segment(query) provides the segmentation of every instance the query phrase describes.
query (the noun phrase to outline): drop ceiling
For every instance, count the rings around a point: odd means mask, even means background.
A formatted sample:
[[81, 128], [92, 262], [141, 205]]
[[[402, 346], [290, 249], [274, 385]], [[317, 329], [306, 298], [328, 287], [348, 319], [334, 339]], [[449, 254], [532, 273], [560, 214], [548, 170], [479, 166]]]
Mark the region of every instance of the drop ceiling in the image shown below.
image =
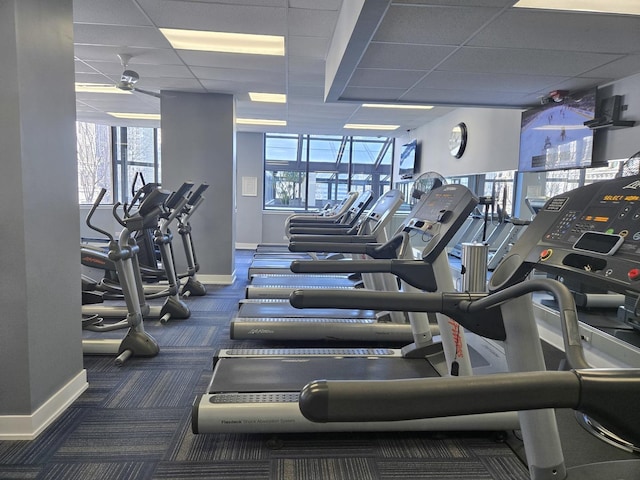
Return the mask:
[[[73, 4], [76, 82], [117, 84], [123, 69], [117, 54], [132, 54], [128, 67], [141, 75], [137, 87], [147, 91], [175, 90], [188, 92], [233, 94], [237, 101], [237, 117], [286, 120], [287, 127], [238, 126], [238, 131], [263, 131], [336, 134], [391, 135], [388, 131], [358, 131], [342, 129], [345, 123], [400, 125], [396, 133], [412, 130], [459, 107], [491, 107], [524, 108], [538, 103], [553, 90], [578, 90], [607, 83], [640, 72], [640, 17], [610, 14], [574, 13], [513, 8], [514, 0], [365, 0], [360, 18], [352, 25], [341, 51], [338, 41], [332, 42], [343, 1], [349, 9], [363, 2], [356, 0], [75, 0]], [[158, 29], [163, 27], [285, 36], [286, 53], [284, 57], [174, 50]], [[77, 119], [103, 124], [160, 125], [152, 121], [117, 121], [105, 112], [160, 113], [160, 99], [137, 92], [125, 95], [77, 93]], [[402, 110], [363, 108], [361, 104], [378, 102], [435, 105], [431, 110]], [[250, 102], [248, 92], [286, 93], [287, 104]], [[330, 75], [326, 86], [326, 58], [336, 60], [340, 75]]]

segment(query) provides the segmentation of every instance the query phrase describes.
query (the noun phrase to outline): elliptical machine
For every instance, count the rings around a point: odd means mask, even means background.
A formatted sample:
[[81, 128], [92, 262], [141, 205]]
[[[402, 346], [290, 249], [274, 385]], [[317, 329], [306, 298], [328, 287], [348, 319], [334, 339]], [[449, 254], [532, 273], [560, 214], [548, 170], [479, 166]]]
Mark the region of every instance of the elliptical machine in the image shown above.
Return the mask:
[[[162, 285], [153, 293], [146, 292], [137, 255], [132, 258], [135, 277], [135, 281], [126, 288], [135, 288], [142, 313], [145, 318], [158, 318], [163, 324], [172, 319], [185, 319], [190, 317], [190, 309], [178, 298], [179, 284], [176, 274], [170, 245], [172, 236], [168, 233], [168, 226], [174, 219], [178, 212], [187, 202], [187, 195], [193, 184], [187, 181], [175, 192], [170, 194], [156, 186], [148, 191], [135, 214], [131, 213], [133, 208], [124, 206], [124, 219], [115, 213], [120, 204], [114, 205], [114, 217], [126, 229], [127, 236], [120, 235], [120, 242], [124, 245], [139, 247], [134, 237], [136, 232], [149, 227], [151, 218], [157, 226], [157, 217], [161, 216], [160, 227], [154, 232], [154, 241], [159, 247], [164, 268], [168, 281], [168, 285]], [[83, 264], [94, 267], [99, 264], [103, 269], [115, 270], [115, 265], [108, 255], [98, 249], [93, 249], [83, 246], [81, 256]], [[126, 316], [128, 312], [127, 307], [93, 304], [83, 306], [83, 314], [114, 318]], [[119, 277], [119, 286], [102, 281], [96, 283], [98, 290], [110, 292], [105, 299], [124, 299], [124, 285]], [[152, 298], [163, 298], [167, 297], [163, 305], [149, 305], [146, 300]], [[105, 235], [104, 231], [91, 224], [92, 209], [87, 219], [87, 226]], [[172, 213], [166, 215], [165, 204], [175, 207]], [[137, 218], [136, 222], [130, 222], [132, 228], [126, 228], [126, 221], [130, 218]]]
[[204, 296], [206, 293], [206, 287], [197, 279], [196, 274], [201, 267], [197, 261], [192, 235], [191, 236], [192, 228], [190, 222], [191, 217], [204, 200], [203, 194], [210, 186], [206, 183], [202, 183], [196, 190], [189, 195], [186, 205], [181, 209], [176, 218], [178, 222], [178, 233], [180, 234], [185, 254], [187, 265], [187, 271], [177, 275], [178, 279], [187, 279], [181, 290], [181, 294], [185, 297], [194, 296]]
[[[146, 292], [162, 291], [162, 286], [152, 284], [168, 280], [164, 265], [159, 266], [158, 262], [164, 263], [161, 250], [157, 248], [160, 243], [164, 243], [168, 239], [172, 259], [175, 258], [173, 254], [173, 237], [169, 227], [174, 218], [178, 224], [178, 232], [181, 238], [187, 264], [186, 272], [175, 274], [179, 292], [183, 297], [196, 296], [204, 296], [207, 288], [195, 277], [200, 268], [197, 260], [191, 232], [192, 228], [189, 220], [204, 200], [203, 194], [210, 186], [206, 183], [202, 183], [196, 190], [183, 197], [171, 195], [163, 206], [163, 211], [159, 216], [157, 220], [144, 229], [136, 233], [136, 241], [140, 248], [139, 260], [142, 276], [144, 280], [152, 283], [146, 285]], [[132, 191], [133, 198], [132, 207], [137, 202], [142, 202], [148, 193], [161, 186], [157, 183], [146, 183], [142, 174], [137, 172], [133, 182]], [[137, 190], [135, 189], [139, 179], [143, 185]], [[180, 280], [187, 278], [186, 282], [180, 287]], [[171, 220], [166, 221], [170, 215], [173, 215]]]
[[83, 339], [83, 351], [87, 354], [116, 354], [115, 364], [121, 365], [132, 356], [149, 357], [156, 356], [159, 352], [159, 347], [155, 339], [144, 330], [142, 310], [136, 287], [135, 260], [139, 247], [129, 244], [130, 232], [136, 230], [144, 220], [142, 216], [138, 214], [124, 218], [120, 218], [116, 211], [118, 204], [114, 206], [113, 212], [118, 222], [124, 226], [118, 241], [110, 233], [91, 224], [91, 219], [107, 190], [102, 188], [87, 217], [87, 225], [94, 230], [108, 237], [108, 258], [114, 265], [122, 286], [122, 291], [127, 310], [126, 318], [116, 323], [107, 325], [102, 322], [102, 318], [95, 314], [83, 319], [82, 324], [84, 330], [96, 332], [105, 332], [129, 327], [127, 333], [121, 340], [115, 339]]

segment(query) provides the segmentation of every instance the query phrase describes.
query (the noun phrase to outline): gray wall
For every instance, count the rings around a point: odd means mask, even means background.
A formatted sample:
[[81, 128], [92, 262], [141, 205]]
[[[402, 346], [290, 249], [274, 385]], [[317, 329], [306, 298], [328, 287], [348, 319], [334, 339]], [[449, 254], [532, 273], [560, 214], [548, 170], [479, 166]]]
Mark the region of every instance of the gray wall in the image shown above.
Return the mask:
[[[205, 280], [230, 280], [234, 271], [234, 259], [236, 216], [235, 193], [236, 164], [235, 147], [235, 102], [232, 95], [220, 94], [203, 94], [167, 91], [162, 91], [161, 96], [162, 159], [162, 185], [169, 189], [177, 189], [186, 179], [196, 183], [207, 182], [210, 186], [206, 193], [206, 203], [195, 213], [193, 236], [201, 269], [199, 274]], [[180, 248], [175, 248], [178, 271], [185, 271], [184, 257]]]
[[[414, 138], [419, 140], [421, 147], [420, 172], [434, 171], [446, 176], [481, 173], [505, 170], [516, 170], [518, 166], [520, 122], [521, 110], [499, 109], [460, 108], [417, 129], [409, 134], [406, 139], [398, 139], [403, 143]], [[468, 143], [463, 155], [459, 160], [452, 157], [449, 152], [448, 142], [451, 129], [460, 122], [465, 122], [468, 130]]]
[[83, 371], [81, 340], [78, 239], [79, 235], [77, 169], [75, 150], [75, 106], [72, 14], [72, 0], [9, 0], [0, 2], [0, 134], [2, 174], [0, 178], [0, 203], [3, 207], [0, 241], [3, 247], [0, 254], [0, 304], [3, 310], [0, 337], [0, 415], [30, 415]]
[[638, 74], [604, 86], [599, 88], [598, 95], [600, 99], [615, 95], [621, 95], [623, 104], [628, 105], [628, 109], [621, 114], [623, 120], [635, 120], [636, 124], [630, 128], [597, 130], [594, 142], [594, 158], [598, 161], [603, 161], [628, 158], [640, 150], [640, 74]]
[[[262, 205], [263, 199], [264, 135], [260, 133], [252, 133], [244, 132], [237, 134], [236, 140], [237, 144], [237, 176], [236, 180], [237, 206], [236, 245], [240, 247], [252, 248], [262, 241], [262, 228], [263, 224]], [[257, 185], [257, 192], [256, 196], [247, 195], [247, 191], [243, 191], [243, 180], [246, 181], [256, 179]]]

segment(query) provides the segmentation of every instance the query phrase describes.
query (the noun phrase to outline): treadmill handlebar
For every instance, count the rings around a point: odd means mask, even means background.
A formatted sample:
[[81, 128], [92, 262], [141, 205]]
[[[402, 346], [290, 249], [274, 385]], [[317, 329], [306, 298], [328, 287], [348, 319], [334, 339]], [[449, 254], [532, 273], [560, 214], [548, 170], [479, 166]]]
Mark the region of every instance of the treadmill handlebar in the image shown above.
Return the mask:
[[310, 308], [325, 308], [328, 304], [333, 308], [381, 310], [408, 311], [441, 311], [443, 307], [443, 293], [405, 293], [401, 296], [393, 292], [369, 291], [365, 290], [315, 289], [295, 290], [290, 294], [289, 301], [292, 306], [299, 309]]
[[374, 259], [393, 259], [397, 258], [399, 249], [402, 245], [402, 236], [396, 236], [388, 242], [382, 243], [370, 242], [372, 243], [344, 243], [322, 242], [310, 242], [299, 245], [295, 242], [290, 243], [289, 249], [291, 251], [324, 252], [362, 254]]
[[[310, 242], [317, 243], [321, 242], [342, 243], [375, 243], [378, 238], [374, 235], [327, 235], [321, 234], [317, 235], [313, 234], [296, 234], [289, 237], [290, 243], [296, 242], [299, 245], [304, 246], [304, 242]], [[290, 246], [289, 251], [294, 251]]]
[[335, 235], [345, 235], [350, 232], [352, 227], [345, 225], [336, 225], [331, 227], [325, 226], [326, 227], [312, 226], [293, 226], [289, 227], [288, 232], [289, 235]]
[[299, 410], [308, 420], [321, 423], [341, 422], [396, 421], [464, 415], [552, 408], [571, 408], [587, 415], [610, 431], [635, 445], [640, 444], [640, 411], [628, 406], [640, 403], [640, 368], [604, 369], [580, 369], [568, 371], [550, 371], [501, 373], [491, 375], [375, 381], [317, 380], [309, 383], [303, 388], [299, 397]]
[[556, 371], [552, 372], [524, 372], [462, 377], [439, 377], [377, 381], [318, 380], [308, 383], [301, 392], [298, 406], [305, 417], [314, 422], [348, 422], [393, 421], [461, 415], [548, 408], [575, 408], [579, 403], [580, 380], [573, 371]]
[[297, 260], [292, 262], [290, 268], [295, 273], [392, 273], [414, 287], [425, 291], [432, 292], [438, 290], [434, 272], [431, 264], [422, 260], [400, 259], [374, 259], [363, 260], [337, 261], [309, 261]]
[[[372, 244], [349, 243], [319, 242], [294, 242], [289, 243], [289, 251], [294, 252], [324, 252], [341, 253], [366, 254]], [[373, 244], [376, 246], [380, 244]]]
[[390, 267], [383, 265], [388, 265], [390, 260], [334, 260], [308, 261], [296, 260], [291, 263], [290, 268], [292, 272], [297, 273], [352, 273], [356, 272], [361, 273], [388, 272]]
[[289, 220], [291, 226], [301, 226], [307, 224], [327, 224], [338, 223], [343, 216], [342, 214], [325, 215], [309, 214], [310, 215], [291, 216]]

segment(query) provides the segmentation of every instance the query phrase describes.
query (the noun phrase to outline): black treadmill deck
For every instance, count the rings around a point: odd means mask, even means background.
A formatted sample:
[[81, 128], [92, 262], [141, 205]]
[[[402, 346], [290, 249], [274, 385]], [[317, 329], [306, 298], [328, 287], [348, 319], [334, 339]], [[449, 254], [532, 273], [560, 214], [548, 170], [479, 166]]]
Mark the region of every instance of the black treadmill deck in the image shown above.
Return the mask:
[[429, 362], [423, 359], [364, 357], [294, 357], [262, 358], [220, 358], [215, 367], [215, 372], [208, 393], [212, 394], [230, 392], [248, 393], [253, 392], [298, 392], [309, 382], [319, 379], [344, 380], [373, 379], [382, 380], [432, 377], [439, 376]]

